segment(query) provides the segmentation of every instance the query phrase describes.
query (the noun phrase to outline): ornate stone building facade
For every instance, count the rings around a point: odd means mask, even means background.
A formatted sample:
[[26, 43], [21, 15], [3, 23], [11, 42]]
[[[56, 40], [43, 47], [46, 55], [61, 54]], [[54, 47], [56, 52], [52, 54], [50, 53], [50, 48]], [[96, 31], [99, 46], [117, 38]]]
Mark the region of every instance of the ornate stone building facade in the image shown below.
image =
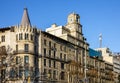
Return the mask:
[[[73, 13], [68, 16], [68, 22], [66, 26], [62, 26], [56, 27], [56, 25], [52, 25], [53, 29], [55, 29], [58, 31], [54, 31], [58, 34], [53, 34], [48, 31], [49, 32], [46, 32], [39, 30], [31, 25], [27, 10], [25, 7], [22, 19], [21, 24], [17, 26], [13, 26], [6, 28], [1, 28], [0, 30], [0, 34], [1, 40], [0, 47], [5, 47], [6, 50], [8, 45], [11, 49], [12, 48], [11, 52], [14, 57], [14, 62], [15, 66], [7, 67], [3, 69], [1, 67], [1, 76], [3, 80], [1, 82], [5, 81], [6, 82], [10, 82], [19, 81], [19, 82], [31, 80], [35, 80], [39, 78], [39, 80], [43, 81], [56, 82], [62, 82], [66, 83], [69, 81], [70, 83], [75, 81], [75, 77], [76, 78], [79, 76], [77, 75], [70, 75], [70, 71], [75, 70], [76, 70], [77, 67], [73, 68], [71, 67], [69, 72], [68, 65], [71, 61], [79, 62], [83, 65], [84, 61], [83, 57], [85, 56], [85, 51], [87, 55], [88, 53], [88, 43], [86, 43], [82, 33], [82, 26], [80, 23], [80, 18], [78, 14]], [[84, 68], [83, 69], [82, 67], [78, 70], [83, 73]], [[60, 35], [61, 36], [60, 38], [56, 35]], [[80, 78], [78, 79], [82, 79], [84, 78]], [[8, 70], [5, 69], [9, 68], [8, 69]], [[2, 58], [1, 61], [2, 63]], [[4, 74], [3, 72], [4, 70]]]
[[[78, 14], [72, 13], [68, 16], [68, 20], [66, 25], [64, 26], [58, 26], [54, 23], [50, 28], [46, 29], [46, 32], [42, 31], [31, 25], [27, 9], [25, 7], [21, 23], [20, 25], [3, 28], [0, 28], [0, 76], [1, 80], [0, 81], [3, 83], [13, 83], [17, 82], [22, 83], [25, 81], [35, 81], [35, 82], [39, 81], [45, 83], [80, 83], [86, 81], [86, 82], [95, 83], [106, 83], [110, 82], [113, 83], [113, 81], [109, 74], [106, 74], [107, 72], [106, 67], [111, 73], [112, 69], [112, 65], [106, 63], [102, 60], [96, 59], [98, 58], [89, 57], [89, 45], [86, 41], [86, 39], [83, 35], [82, 30], [82, 26], [80, 23], [80, 17]], [[109, 75], [108, 78], [104, 76]], [[105, 80], [108, 79], [108, 81]]]

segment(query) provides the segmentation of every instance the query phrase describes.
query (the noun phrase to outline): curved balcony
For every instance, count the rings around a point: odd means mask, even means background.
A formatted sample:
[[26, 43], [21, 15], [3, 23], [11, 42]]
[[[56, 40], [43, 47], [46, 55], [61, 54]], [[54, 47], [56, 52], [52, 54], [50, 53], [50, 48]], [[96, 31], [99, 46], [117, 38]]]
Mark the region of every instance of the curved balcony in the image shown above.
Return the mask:
[[27, 50], [29, 51], [22, 50], [18, 50], [13, 52], [15, 53], [13, 54], [30, 54], [34, 55], [36, 53], [33, 51]]

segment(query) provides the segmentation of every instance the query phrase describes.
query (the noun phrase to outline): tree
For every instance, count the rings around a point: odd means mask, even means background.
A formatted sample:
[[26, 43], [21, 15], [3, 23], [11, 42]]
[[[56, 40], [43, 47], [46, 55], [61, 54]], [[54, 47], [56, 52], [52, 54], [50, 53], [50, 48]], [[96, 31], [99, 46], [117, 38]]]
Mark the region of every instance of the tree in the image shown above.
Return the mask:
[[1, 83], [6, 83], [6, 81], [14, 78], [20, 75], [19, 74], [18, 71], [20, 71], [15, 68], [19, 67], [19, 65], [20, 65], [22, 61], [21, 62], [22, 58], [21, 60], [19, 56], [19, 62], [20, 60], [19, 64], [16, 65], [16, 59], [15, 61], [16, 57], [16, 56], [13, 51], [11, 47], [8, 45], [6, 50], [5, 46], [1, 47], [0, 48], [0, 69], [1, 77], [0, 75], [1, 81]]

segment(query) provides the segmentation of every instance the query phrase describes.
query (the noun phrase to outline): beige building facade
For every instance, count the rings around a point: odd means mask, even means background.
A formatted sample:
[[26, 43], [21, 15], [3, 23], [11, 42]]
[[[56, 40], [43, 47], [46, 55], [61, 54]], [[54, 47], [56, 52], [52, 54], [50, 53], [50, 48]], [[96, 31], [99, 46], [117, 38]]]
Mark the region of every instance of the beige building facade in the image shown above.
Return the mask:
[[[13, 50], [10, 51], [13, 56], [14, 60], [15, 61], [10, 61], [10, 63], [14, 63], [14, 66], [5, 67], [0, 69], [1, 71], [1, 82], [11, 83], [18, 82], [22, 82], [31, 80], [32, 81], [38, 81], [38, 80], [46, 83], [47, 82], [57, 82], [62, 83], [60, 82], [67, 83], [72, 83], [76, 81], [75, 79], [84, 79], [84, 77], [80, 78], [77, 74], [75, 75], [69, 75], [71, 74], [70, 72], [73, 68], [70, 68], [70, 71], [68, 71], [68, 64], [72, 61], [79, 62], [84, 65], [84, 60], [85, 52], [87, 56], [88, 54], [88, 48], [89, 44], [85, 42], [85, 38], [83, 37], [82, 30], [82, 26], [80, 23], [80, 18], [78, 14], [73, 13], [68, 16], [68, 20], [67, 25], [63, 26], [56, 27], [56, 25], [52, 25], [52, 28], [47, 30], [47, 32], [46, 32], [39, 30], [31, 25], [27, 9], [25, 7], [21, 23], [20, 25], [2, 28], [0, 30], [0, 39], [1, 37], [0, 47], [4, 47], [7, 51], [9, 45], [9, 47]], [[80, 72], [84, 73], [84, 69], [82, 66], [79, 70]], [[56, 34], [54, 34], [50, 32], [53, 27], [54, 33], [56, 32]], [[2, 66], [4, 65], [2, 57], [1, 57]], [[8, 55], [6, 51], [5, 57], [6, 55]], [[74, 67], [75, 71], [77, 67]], [[8, 62], [5, 63], [8, 64]], [[2, 56], [2, 52], [1, 55]]]
[[[52, 26], [48, 28], [47, 27], [46, 31], [42, 31], [31, 25], [31, 24], [28, 13], [27, 8], [25, 8], [23, 14], [22, 20], [20, 25], [2, 28], [0, 28], [0, 79], [1, 77], [0, 82], [3, 83], [14, 83], [33, 82], [37, 83], [39, 80], [39, 82], [48, 83], [82, 83], [86, 81], [86, 82], [91, 83], [114, 83], [112, 77], [113, 65], [110, 64], [112, 63], [108, 63], [103, 60], [92, 57], [89, 56], [89, 45], [86, 41], [86, 39], [83, 34], [82, 31], [82, 26], [80, 22], [80, 16], [77, 14], [73, 13], [69, 14], [67, 20], [68, 18], [66, 25], [62, 26], [57, 26], [57, 24], [50, 25]], [[112, 59], [111, 58], [108, 60], [112, 62]], [[112, 72], [109, 75], [108, 72]]]

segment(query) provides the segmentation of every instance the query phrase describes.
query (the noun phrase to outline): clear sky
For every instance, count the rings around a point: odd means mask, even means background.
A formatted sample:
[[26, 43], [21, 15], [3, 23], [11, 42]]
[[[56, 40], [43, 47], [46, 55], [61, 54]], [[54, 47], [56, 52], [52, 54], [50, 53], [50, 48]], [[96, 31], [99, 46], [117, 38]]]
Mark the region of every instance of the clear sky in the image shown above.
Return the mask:
[[55, 23], [58, 25], [65, 25], [67, 22], [67, 17], [70, 13], [74, 12], [80, 15], [80, 21], [83, 26], [83, 28], [82, 26], [84, 36], [87, 38], [87, 42], [89, 43], [91, 48], [98, 48], [99, 46], [99, 34], [102, 33], [103, 38], [103, 42], [102, 47], [108, 47], [114, 52], [120, 52], [120, 0], [0, 0], [0, 27], [6, 27], [8, 26], [20, 24], [22, 15], [23, 13], [23, 8], [26, 7], [27, 7], [32, 25], [34, 25], [38, 27], [40, 29], [44, 30], [49, 27], [51, 26], [51, 24]]

